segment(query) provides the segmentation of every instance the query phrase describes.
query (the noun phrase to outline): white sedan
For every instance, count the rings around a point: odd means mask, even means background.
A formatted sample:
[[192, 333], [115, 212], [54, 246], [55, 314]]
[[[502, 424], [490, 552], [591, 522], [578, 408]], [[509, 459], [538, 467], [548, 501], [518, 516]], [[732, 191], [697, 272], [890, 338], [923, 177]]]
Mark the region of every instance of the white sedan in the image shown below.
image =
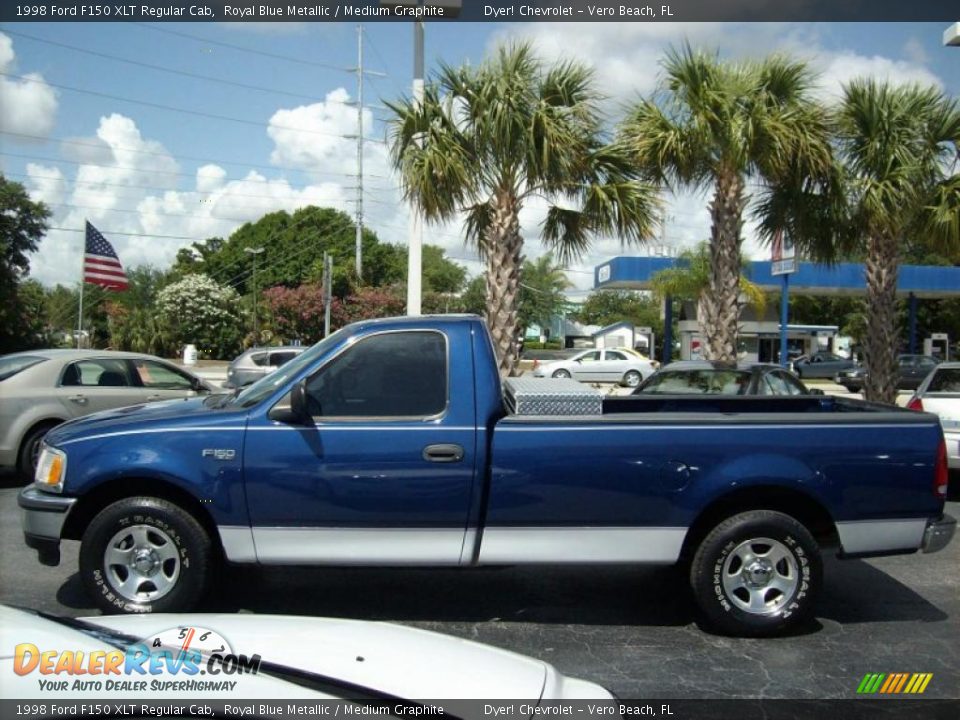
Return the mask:
[[937, 365], [921, 384], [916, 392], [907, 403], [908, 408], [935, 414], [939, 417], [944, 434], [949, 469], [960, 470], [960, 362], [948, 362]]
[[457, 717], [483, 717], [483, 704], [446, 702], [452, 700], [511, 698], [535, 707], [546, 701], [579, 699], [613, 703], [610, 693], [594, 683], [567, 677], [547, 663], [498, 648], [419, 629], [379, 622], [291, 616], [231, 614], [150, 614], [69, 619], [37, 614], [0, 605], [0, 696], [11, 700], [78, 701], [118, 697], [140, 701], [188, 702], [197, 699], [232, 702], [242, 698], [331, 699], [388, 701], [392, 704], [442, 699], [444, 707], [463, 708]]
[[636, 387], [645, 379], [656, 371], [657, 363], [617, 349], [589, 349], [581, 352], [567, 359], [537, 364], [532, 373], [536, 377], [571, 378], [583, 382], [604, 382], [617, 383], [630, 387]]

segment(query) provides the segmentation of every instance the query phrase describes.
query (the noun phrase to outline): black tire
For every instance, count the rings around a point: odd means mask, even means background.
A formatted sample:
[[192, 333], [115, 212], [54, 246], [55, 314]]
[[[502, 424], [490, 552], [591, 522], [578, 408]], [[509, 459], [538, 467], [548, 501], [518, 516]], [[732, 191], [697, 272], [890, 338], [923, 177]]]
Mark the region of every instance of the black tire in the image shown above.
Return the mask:
[[622, 379], [622, 385], [632, 388], [635, 388], [639, 386], [643, 379], [642, 375], [639, 371], [631, 370], [626, 372]]
[[564, 369], [558, 369], [552, 373], [552, 378], [571, 378], [572, 376], [570, 372]]
[[[690, 569], [690, 581], [696, 602], [709, 626], [727, 634], [745, 637], [760, 637], [780, 634], [806, 621], [811, 617], [822, 583], [822, 562], [817, 542], [803, 525], [789, 515], [769, 510], [756, 510], [735, 515], [723, 521], [706, 536], [697, 548]], [[763, 540], [773, 541], [775, 546], [767, 545], [771, 557], [776, 558], [775, 549], [784, 556], [773, 571], [759, 566], [757, 576], [749, 574], [751, 567], [739, 560], [742, 554], [764, 561]], [[793, 587], [784, 593], [776, 587], [763, 585], [763, 577], [771, 577], [789, 586], [791, 581], [779, 569], [793, 571]], [[752, 592], [767, 603], [752, 610], [742, 608], [753, 597]], [[729, 588], [746, 578], [759, 579], [760, 584], [746, 588]], [[750, 555], [758, 547], [760, 552], [756, 556]]]
[[35, 474], [37, 457], [39, 453], [40, 444], [47, 433], [59, 423], [53, 422], [44, 422], [30, 430], [21, 443], [17, 465], [18, 473], [27, 480], [33, 480]]
[[[193, 516], [167, 500], [151, 497], [134, 497], [116, 501], [96, 515], [83, 534], [79, 560], [81, 578], [87, 591], [104, 613], [184, 612], [193, 609], [205, 593], [214, 565], [213, 547], [208, 533]], [[174, 556], [159, 566], [160, 572], [169, 571], [174, 560], [179, 561], [174, 579], [166, 582], [168, 589], [155, 599], [140, 597], [124, 597], [115, 586], [123, 565], [106, 566], [105, 555], [111, 542], [122, 533], [142, 528], [152, 541], [165, 540], [157, 546]], [[150, 583], [147, 579], [145, 594], [149, 595]]]

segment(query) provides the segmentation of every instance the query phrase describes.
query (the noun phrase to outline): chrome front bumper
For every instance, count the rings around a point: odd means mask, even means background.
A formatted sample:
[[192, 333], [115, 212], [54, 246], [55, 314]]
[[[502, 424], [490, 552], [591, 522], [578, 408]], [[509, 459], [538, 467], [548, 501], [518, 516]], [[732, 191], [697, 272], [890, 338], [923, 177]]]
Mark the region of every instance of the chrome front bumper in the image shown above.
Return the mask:
[[41, 563], [47, 565], [59, 565], [59, 547], [62, 528], [70, 511], [78, 499], [43, 492], [32, 486], [27, 486], [18, 494], [18, 504], [21, 509], [21, 520], [25, 543], [30, 547], [36, 549]]
[[946, 547], [954, 536], [956, 528], [956, 519], [949, 515], [945, 514], [939, 518], [934, 520], [929, 520], [925, 529], [921, 548], [924, 553], [930, 553], [939, 551]]

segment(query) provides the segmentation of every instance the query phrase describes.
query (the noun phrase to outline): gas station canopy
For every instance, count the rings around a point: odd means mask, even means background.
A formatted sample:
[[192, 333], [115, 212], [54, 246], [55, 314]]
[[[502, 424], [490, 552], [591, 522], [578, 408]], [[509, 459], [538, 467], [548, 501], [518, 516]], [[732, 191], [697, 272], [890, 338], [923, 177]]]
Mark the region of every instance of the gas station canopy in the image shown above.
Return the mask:
[[[864, 265], [856, 263], [841, 263], [830, 266], [801, 262], [789, 280], [791, 293], [810, 295], [834, 295], [863, 296], [866, 292]], [[650, 279], [657, 272], [675, 266], [678, 262], [676, 258], [662, 257], [636, 257], [620, 256], [596, 267], [594, 271], [594, 289], [650, 290]], [[897, 293], [905, 296], [911, 294], [920, 298], [939, 298], [960, 297], [960, 267], [900, 265]], [[746, 274], [750, 281], [767, 291], [779, 291], [782, 285], [780, 276], [771, 275], [771, 261], [752, 261]]]

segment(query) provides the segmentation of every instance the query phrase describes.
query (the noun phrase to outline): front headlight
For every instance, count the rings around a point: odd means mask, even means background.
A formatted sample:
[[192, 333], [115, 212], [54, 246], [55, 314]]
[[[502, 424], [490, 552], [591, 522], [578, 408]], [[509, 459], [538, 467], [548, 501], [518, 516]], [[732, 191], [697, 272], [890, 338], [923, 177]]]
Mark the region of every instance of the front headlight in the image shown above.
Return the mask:
[[36, 486], [40, 489], [55, 492], [62, 492], [67, 460], [66, 454], [62, 451], [44, 444], [38, 459], [34, 481]]

